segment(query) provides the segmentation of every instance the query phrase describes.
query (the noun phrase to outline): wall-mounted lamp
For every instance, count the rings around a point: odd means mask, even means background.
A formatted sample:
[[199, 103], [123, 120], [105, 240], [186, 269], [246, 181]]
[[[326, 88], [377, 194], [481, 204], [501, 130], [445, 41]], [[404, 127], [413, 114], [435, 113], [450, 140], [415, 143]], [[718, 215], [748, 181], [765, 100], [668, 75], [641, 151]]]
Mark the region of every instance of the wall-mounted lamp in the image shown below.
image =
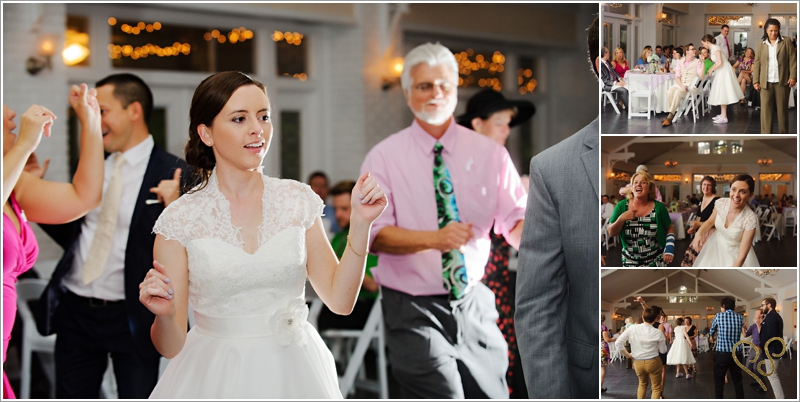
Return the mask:
[[89, 38], [88, 34], [69, 29], [65, 33], [64, 49], [62, 53], [63, 62], [68, 66], [73, 66], [78, 64], [85, 60], [90, 55], [90, 51], [88, 47], [89, 43]]
[[663, 12], [659, 13], [657, 20], [659, 22], [665, 21], [667, 18], [667, 14]]
[[760, 159], [756, 162], [761, 166], [764, 167], [769, 166], [772, 164], [772, 160], [770, 159], [766, 159]]
[[403, 57], [397, 57], [388, 61], [387, 65], [388, 65], [387, 71], [383, 77], [383, 81], [382, 90], [388, 90], [395, 86], [400, 84], [400, 78], [402, 74], [404, 66], [404, 61]]
[[758, 25], [759, 23], [759, 28], [763, 28], [763, 22], [759, 21]]
[[47, 34], [41, 34], [37, 36], [36, 51], [36, 55], [29, 57], [26, 61], [26, 69], [30, 75], [35, 75], [44, 69], [52, 69], [52, 64], [51, 60], [55, 50], [55, 39], [53, 35]]
[[685, 178], [685, 183], [688, 183], [689, 181], [689, 179], [687, 178]]
[[676, 167], [678, 165], [678, 161], [668, 160], [664, 162], [665, 167], [672, 168]]

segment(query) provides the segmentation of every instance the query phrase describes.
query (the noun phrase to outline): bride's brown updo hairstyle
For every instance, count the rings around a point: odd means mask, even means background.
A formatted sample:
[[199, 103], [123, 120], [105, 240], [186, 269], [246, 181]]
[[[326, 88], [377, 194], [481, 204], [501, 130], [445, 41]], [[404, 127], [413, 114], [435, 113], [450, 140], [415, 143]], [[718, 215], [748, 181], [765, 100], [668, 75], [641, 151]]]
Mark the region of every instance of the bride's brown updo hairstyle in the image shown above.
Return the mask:
[[193, 168], [191, 176], [187, 183], [200, 184], [195, 188], [184, 192], [189, 193], [201, 190], [208, 184], [208, 180], [216, 164], [215, 156], [211, 147], [203, 143], [198, 132], [198, 126], [202, 124], [211, 127], [214, 120], [226, 104], [234, 92], [239, 88], [246, 85], [254, 85], [266, 93], [266, 89], [263, 84], [247, 75], [237, 71], [227, 71], [212, 75], [203, 80], [195, 91], [191, 102], [190, 115], [189, 138], [184, 150], [187, 163]]

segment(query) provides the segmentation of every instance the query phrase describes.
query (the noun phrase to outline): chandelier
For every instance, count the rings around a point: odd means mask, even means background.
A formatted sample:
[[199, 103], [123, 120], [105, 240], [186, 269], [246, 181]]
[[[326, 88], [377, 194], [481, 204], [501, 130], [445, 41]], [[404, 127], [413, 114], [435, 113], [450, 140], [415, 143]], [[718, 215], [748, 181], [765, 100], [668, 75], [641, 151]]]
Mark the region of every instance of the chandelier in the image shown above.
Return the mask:
[[778, 273], [779, 269], [752, 269], [753, 273], [761, 277], [766, 277], [767, 275], [772, 276], [776, 275]]
[[707, 310], [705, 311], [714, 311], [715, 308], [713, 307], [708, 306], [704, 308]]
[[772, 160], [770, 159], [759, 159], [758, 162], [759, 165], [763, 167], [769, 166], [772, 164]]
[[665, 166], [669, 168], [673, 168], [677, 166], [679, 162], [671, 160], [668, 160], [664, 162], [664, 166]]

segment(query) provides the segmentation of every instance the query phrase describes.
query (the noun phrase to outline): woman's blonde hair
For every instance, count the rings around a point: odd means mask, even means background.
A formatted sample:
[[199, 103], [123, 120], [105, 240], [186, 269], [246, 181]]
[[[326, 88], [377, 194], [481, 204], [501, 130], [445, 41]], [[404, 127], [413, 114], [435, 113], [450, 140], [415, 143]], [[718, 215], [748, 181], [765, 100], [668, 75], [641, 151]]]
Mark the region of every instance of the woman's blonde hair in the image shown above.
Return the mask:
[[616, 47], [614, 51], [614, 61], [620, 62], [619, 61], [616, 57], [618, 51], [622, 53], [622, 63], [626, 64], [627, 66], [628, 62], [627, 59], [626, 59], [624, 50], [620, 47]]
[[654, 201], [656, 196], [655, 192], [655, 188], [656, 184], [653, 178], [647, 170], [640, 170], [631, 177], [630, 186], [630, 190], [627, 195], [627, 200], [632, 200], [634, 197], [634, 181], [637, 176], [641, 176], [644, 181], [648, 184], [648, 201]]
[[648, 46], [644, 48], [641, 54], [641, 58], [644, 63], [646, 64], [648, 63], [647, 56], [647, 52], [652, 52], [651, 48]]

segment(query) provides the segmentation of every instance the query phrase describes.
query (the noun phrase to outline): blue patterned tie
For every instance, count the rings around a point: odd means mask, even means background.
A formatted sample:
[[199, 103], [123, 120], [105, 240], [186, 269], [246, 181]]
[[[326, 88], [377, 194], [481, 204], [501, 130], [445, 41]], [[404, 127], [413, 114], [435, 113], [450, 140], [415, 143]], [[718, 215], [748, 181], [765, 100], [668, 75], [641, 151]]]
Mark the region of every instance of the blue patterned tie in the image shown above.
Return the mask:
[[[443, 228], [451, 221], [459, 222], [459, 215], [452, 183], [450, 175], [441, 155], [443, 145], [437, 142], [434, 148], [435, 155], [433, 173], [439, 228]], [[457, 248], [442, 252], [443, 280], [445, 289], [456, 298], [461, 298], [466, 292], [469, 282], [463, 254]]]

